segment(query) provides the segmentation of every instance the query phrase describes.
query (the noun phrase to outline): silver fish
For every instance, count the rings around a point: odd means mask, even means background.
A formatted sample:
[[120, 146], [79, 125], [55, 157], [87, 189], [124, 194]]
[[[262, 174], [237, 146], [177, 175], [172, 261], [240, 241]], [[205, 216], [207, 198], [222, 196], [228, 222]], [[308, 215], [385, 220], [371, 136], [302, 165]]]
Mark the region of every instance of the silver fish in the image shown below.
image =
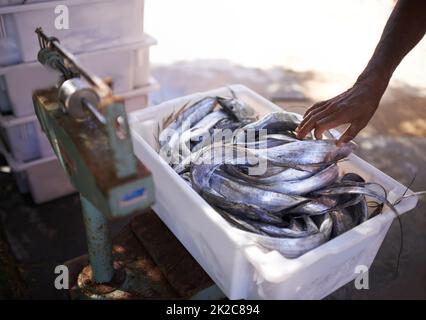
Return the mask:
[[277, 237], [300, 238], [309, 236], [314, 234], [320, 231], [311, 218], [307, 216], [302, 216], [305, 224], [304, 228], [301, 223], [299, 223], [300, 227], [295, 228], [296, 223], [297, 225], [296, 219], [292, 219], [292, 224], [288, 227], [282, 227], [274, 225], [257, 222], [249, 222], [256, 228], [270, 236]]
[[398, 212], [395, 207], [391, 202], [387, 200], [386, 194], [386, 190], [382, 189], [383, 187], [375, 183], [363, 183], [355, 182], [343, 181], [339, 184], [334, 186], [330, 186], [313, 192], [314, 194], [319, 195], [326, 195], [324, 196], [335, 195], [347, 194], [358, 195], [363, 195], [375, 198], [381, 202], [385, 204], [398, 216]]
[[250, 232], [263, 235], [267, 235], [267, 234], [254, 226], [253, 227], [252, 221], [248, 222], [247, 220], [242, 218], [238, 218], [219, 208], [220, 207], [215, 207], [215, 210], [229, 223], [233, 226], [241, 230]]
[[210, 204], [215, 207], [218, 207], [239, 218], [244, 218], [262, 222], [281, 225], [284, 221], [279, 217], [271, 214], [263, 209], [251, 204], [247, 204], [236, 201], [232, 199], [226, 198], [213, 189], [204, 187], [206, 179], [199, 176], [199, 173], [206, 173], [208, 177], [212, 169], [206, 169], [207, 165], [201, 165], [198, 169], [202, 168], [201, 172], [191, 171], [192, 177], [193, 177], [192, 181], [201, 196]]
[[287, 134], [267, 134], [267, 138], [270, 139], [274, 140], [278, 140], [282, 141], [286, 143], [299, 141], [301, 141], [296, 138]]
[[348, 208], [344, 209], [330, 212], [330, 215], [333, 222], [333, 227], [331, 236], [336, 237], [355, 227], [357, 224], [353, 216], [350, 212]]
[[[335, 145], [336, 140], [298, 140], [295, 135], [295, 130], [301, 120], [301, 115], [284, 112], [273, 112], [256, 121], [254, 110], [236, 97], [235, 93], [231, 90], [233, 98], [207, 97], [180, 111], [175, 117], [175, 121], [166, 128], [176, 130], [162, 146], [169, 148], [169, 156], [175, 161], [172, 166], [177, 173], [231, 225], [238, 229], [261, 246], [275, 250], [290, 258], [299, 256], [327, 241], [331, 234], [334, 238], [368, 219], [366, 196], [373, 197], [386, 204], [392, 206], [387, 200], [386, 190], [375, 184], [365, 182], [360, 176], [351, 173], [338, 178], [337, 162], [350, 154], [355, 149], [355, 144], [351, 142], [339, 147]], [[265, 169], [262, 171], [251, 171], [257, 167]], [[222, 108], [218, 111], [213, 111], [218, 104]], [[256, 140], [247, 142], [244, 140], [251, 137]], [[266, 130], [268, 134], [264, 136], [262, 130]]]
[[[180, 136], [183, 132], [185, 128], [190, 128], [202, 119], [213, 110], [217, 103], [216, 98], [206, 97], [195, 103], [180, 113], [176, 120], [168, 127], [160, 133], [159, 139], [162, 146], [160, 150], [160, 154], [165, 160], [174, 164], [179, 162], [181, 158], [179, 151], [179, 146]], [[169, 134], [171, 136], [168, 140], [166, 139]], [[166, 134], [162, 133], [166, 132]]]
[[338, 176], [338, 169], [336, 164], [333, 164], [313, 175], [307, 178], [303, 179], [299, 179], [287, 181], [283, 180], [279, 181], [275, 181], [269, 184], [265, 184], [257, 183], [256, 186], [263, 189], [286, 194], [293, 195], [304, 195], [310, 192], [320, 189], [333, 183], [337, 180]]
[[178, 164], [173, 167], [176, 173], [180, 174], [180, 175], [190, 170], [192, 163], [197, 161], [197, 159], [202, 155], [202, 151], [204, 150], [199, 150], [196, 152], [194, 152], [190, 154], [186, 157], [182, 159], [181, 160]]
[[284, 211], [280, 213], [283, 214], [288, 215], [290, 214], [300, 216], [306, 215], [311, 216], [316, 216], [323, 215], [329, 212], [329, 211], [333, 208], [328, 205], [322, 202], [315, 199], [311, 199], [308, 201], [300, 204], [294, 207]]
[[235, 165], [240, 165], [244, 164], [251, 165], [255, 164], [260, 161], [255, 159], [259, 158], [259, 157], [242, 148], [240, 148], [230, 145], [217, 143], [219, 144], [210, 144], [199, 150], [193, 152], [185, 158], [181, 160], [179, 164], [174, 167], [174, 170], [179, 174], [180, 174], [190, 169], [193, 164], [198, 164], [203, 163], [207, 164], [214, 163], [218, 164], [227, 163]]
[[192, 187], [192, 185], [191, 176], [189, 172], [186, 172], [180, 175], [185, 182], [191, 187]]
[[351, 212], [357, 225], [362, 223], [366, 221], [368, 218], [368, 207], [367, 202], [364, 196], [363, 195], [361, 201], [356, 204], [353, 206], [348, 208], [348, 210], [353, 211]]
[[[195, 152], [201, 150], [201, 149], [210, 145], [219, 143], [223, 144], [227, 144], [231, 142], [234, 136], [233, 131], [230, 127], [226, 128], [219, 129], [215, 127], [213, 127], [215, 128], [210, 130], [208, 136], [207, 134], [202, 138], [200, 142], [195, 145], [192, 149], [192, 152]], [[230, 125], [233, 126], [233, 124]]]
[[302, 117], [298, 114], [287, 112], [281, 111], [283, 112], [273, 112], [266, 115], [262, 118], [243, 127], [239, 134], [235, 137], [235, 141], [245, 141], [247, 132], [251, 131], [253, 132], [263, 130], [267, 130], [268, 134], [277, 133], [285, 131], [294, 131], [302, 121]]
[[190, 127], [191, 126], [198, 122], [214, 109], [217, 103], [217, 99], [214, 97], [206, 97], [194, 103], [190, 106], [185, 108], [180, 112], [175, 120], [170, 124], [169, 128], [177, 130], [182, 125], [184, 121], [189, 123]]
[[186, 132], [182, 133], [180, 143], [182, 156], [185, 157], [191, 153], [190, 144], [191, 141], [198, 142], [202, 141], [206, 137], [210, 137], [209, 131], [220, 121], [228, 117], [226, 113], [222, 111], [216, 111], [210, 113], [203, 118], [188, 130]]
[[240, 122], [244, 122], [249, 120], [253, 122], [256, 118], [256, 113], [252, 108], [242, 101], [238, 99], [234, 98], [224, 98], [218, 97], [217, 100], [220, 105], [223, 109], [225, 111], [237, 121]]
[[210, 184], [211, 188], [226, 198], [230, 198], [239, 203], [244, 203], [256, 206], [264, 209], [272, 213], [277, 212], [299, 205], [300, 203], [307, 202], [309, 199], [297, 196], [292, 196], [280, 193], [265, 190], [249, 185], [236, 182], [220, 174], [215, 173], [211, 175], [211, 180]]
[[227, 173], [236, 178], [245, 181], [249, 183], [260, 184], [270, 184], [276, 182], [285, 181], [289, 181], [297, 179], [301, 179], [312, 175], [312, 173], [306, 171], [302, 171], [290, 168], [281, 167], [275, 166], [268, 166], [264, 174], [260, 175], [249, 175], [247, 172], [248, 168], [243, 166], [225, 165], [224, 169]]
[[[360, 224], [368, 219], [368, 209], [367, 202], [364, 195], [360, 194], [357, 195], [347, 194], [345, 195], [340, 195], [339, 205], [342, 206], [342, 203], [345, 203], [345, 205], [353, 217], [354, 221], [356, 225]], [[347, 173], [342, 177], [341, 181], [350, 181], [362, 183], [366, 182], [360, 175], [353, 173]], [[350, 205], [352, 201], [353, 205]]]
[[272, 164], [296, 168], [303, 168], [303, 166], [324, 165], [334, 163], [348, 156], [355, 148], [355, 144], [351, 142], [344, 144], [340, 147], [336, 146], [336, 140], [307, 140], [305, 141], [301, 141], [293, 142], [266, 149], [253, 149], [253, 153], [268, 159]]
[[244, 143], [237, 143], [237, 145], [242, 146], [249, 149], [264, 149], [273, 147], [281, 145], [285, 143], [287, 143], [286, 142], [282, 140], [273, 139], [265, 138], [267, 139], [262, 139], [257, 141]]
[[309, 236], [300, 238], [277, 238], [264, 236], [256, 234], [247, 233], [247, 236], [255, 241], [265, 248], [278, 251], [284, 256], [288, 258], [296, 258], [317, 247], [326, 242], [330, 237], [332, 229], [332, 221], [329, 214], [325, 214], [323, 220], [320, 225], [318, 232]]

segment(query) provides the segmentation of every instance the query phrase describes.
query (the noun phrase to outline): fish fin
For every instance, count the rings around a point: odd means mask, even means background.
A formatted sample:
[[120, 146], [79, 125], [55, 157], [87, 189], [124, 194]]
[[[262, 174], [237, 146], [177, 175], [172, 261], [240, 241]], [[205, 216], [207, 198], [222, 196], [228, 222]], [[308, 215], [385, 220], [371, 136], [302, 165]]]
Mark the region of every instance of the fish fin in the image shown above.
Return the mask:
[[160, 140], [159, 136], [161, 131], [160, 127], [160, 123], [157, 123], [157, 129], [156, 127], [157, 132], [153, 133], [155, 145], [158, 152], [161, 146], [160, 141]]
[[406, 197], [406, 194], [414, 182], [416, 178], [416, 172], [413, 177], [403, 193], [400, 198], [395, 201], [394, 204], [395, 205], [399, 204], [400, 203], [402, 199]]
[[399, 200], [400, 200], [414, 196], [422, 196], [426, 195], [426, 191], [421, 191], [417, 192], [413, 192], [412, 194], [402, 196]]
[[163, 119], [162, 124], [161, 123], [162, 128], [165, 128], [170, 125], [173, 121], [174, 113], [171, 113], [171, 114], [167, 116], [167, 117]]
[[186, 110], [190, 102], [191, 101], [187, 101], [183, 106], [176, 111], [172, 113], [167, 117], [163, 120], [162, 127], [165, 128], [169, 126], [172, 123], [178, 118], [180, 114]]
[[234, 90], [230, 87], [228, 87], [228, 89], [230, 92], [233, 99], [237, 99], [237, 95]]

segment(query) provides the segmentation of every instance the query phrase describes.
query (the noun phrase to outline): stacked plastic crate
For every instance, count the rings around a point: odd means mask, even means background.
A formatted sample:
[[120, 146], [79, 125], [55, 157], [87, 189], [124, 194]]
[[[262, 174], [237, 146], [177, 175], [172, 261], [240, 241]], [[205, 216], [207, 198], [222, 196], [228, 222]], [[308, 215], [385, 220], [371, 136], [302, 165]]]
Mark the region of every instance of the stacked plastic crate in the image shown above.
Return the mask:
[[74, 191], [61, 167], [45, 135], [41, 130], [34, 112], [32, 94], [33, 90], [53, 86], [59, 78], [59, 74], [42, 66], [37, 60], [39, 45], [35, 32], [36, 27], [42, 27], [46, 34], [57, 37], [66, 48], [75, 55], [88, 70], [99, 76], [112, 81], [114, 93], [124, 97], [127, 111], [132, 111], [146, 106], [148, 102], [148, 94], [159, 87], [150, 76], [149, 61], [149, 48], [157, 42], [143, 31], [144, 0], [70, 0], [54, 1], [24, 0], [20, 1], [0, 0], [0, 150], [4, 155], [17, 179], [20, 192], [31, 192], [34, 202], [39, 203], [51, 200]]

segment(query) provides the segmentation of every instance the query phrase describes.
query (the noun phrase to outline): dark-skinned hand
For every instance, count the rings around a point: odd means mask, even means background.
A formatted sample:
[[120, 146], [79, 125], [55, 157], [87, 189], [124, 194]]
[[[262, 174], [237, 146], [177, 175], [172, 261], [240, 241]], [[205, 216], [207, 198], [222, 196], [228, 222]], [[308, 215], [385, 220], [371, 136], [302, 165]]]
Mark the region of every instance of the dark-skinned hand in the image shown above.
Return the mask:
[[297, 130], [297, 135], [299, 139], [304, 138], [310, 131], [314, 130], [314, 134], [317, 139], [321, 139], [323, 133], [327, 130], [345, 124], [350, 124], [349, 128], [342, 134], [337, 143], [339, 145], [350, 141], [366, 126], [374, 114], [379, 104], [381, 98], [384, 92], [383, 85], [377, 85], [369, 83], [356, 83], [353, 87], [339, 95], [331, 99], [317, 103], [307, 110], [302, 121]]

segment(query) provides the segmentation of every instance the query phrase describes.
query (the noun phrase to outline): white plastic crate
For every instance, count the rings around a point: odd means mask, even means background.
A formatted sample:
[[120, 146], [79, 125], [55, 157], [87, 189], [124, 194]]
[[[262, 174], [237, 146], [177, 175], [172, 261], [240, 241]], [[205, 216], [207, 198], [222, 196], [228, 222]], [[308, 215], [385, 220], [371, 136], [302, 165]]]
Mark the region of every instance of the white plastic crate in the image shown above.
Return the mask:
[[[154, 133], [160, 120], [185, 104], [188, 100], [195, 101], [205, 96], [230, 95], [227, 87], [216, 90], [176, 99], [132, 113], [130, 119], [135, 153], [153, 174], [156, 190], [156, 202], [153, 209], [227, 296], [232, 299], [321, 299], [355, 278], [355, 266], [360, 265], [370, 266], [395, 216], [393, 212], [387, 208], [382, 213], [338, 237], [295, 259], [287, 259], [276, 251], [266, 250], [255, 243], [243, 232], [229, 225], [217, 212], [180, 178], [166, 162], [160, 158], [154, 148]], [[340, 166], [342, 170], [356, 172], [369, 181], [375, 181], [385, 186], [389, 193], [389, 200], [394, 201], [405, 191], [405, 187], [355, 155], [351, 155], [348, 161], [342, 162]], [[282, 109], [243, 86], [236, 85], [231, 87], [240, 98], [248, 103], [261, 115]], [[400, 202], [396, 207], [399, 213], [407, 212], [416, 206], [417, 197], [410, 197]]]
[[137, 89], [122, 93], [116, 95], [123, 97], [125, 102], [125, 108], [127, 113], [129, 113], [137, 110], [142, 109], [147, 107], [149, 103], [149, 94], [154, 91], [158, 90], [160, 86], [154, 78], [150, 78], [148, 85], [141, 87]]
[[[45, 2], [13, 6], [0, 7], [0, 65], [6, 65], [21, 62], [36, 61], [39, 48], [37, 37], [34, 32], [37, 27], [42, 27], [47, 35], [57, 37], [65, 47], [74, 53], [78, 53], [138, 42], [143, 40], [143, 22], [144, 0], [65, 0], [61, 1]], [[56, 29], [55, 20], [59, 14], [54, 12], [57, 5], [64, 5], [68, 8], [69, 18], [69, 29]]]
[[36, 204], [40, 204], [76, 192], [69, 179], [56, 156], [52, 156], [27, 163], [19, 163], [15, 161], [10, 157], [6, 157], [10, 167], [16, 178], [18, 187], [22, 193], [31, 193], [32, 199]]
[[57, 0], [0, 0], [0, 7], [5, 6], [9, 6], [25, 4], [32, 4], [36, 3], [54, 1], [59, 1]]
[[10, 116], [0, 116], [0, 137], [7, 149], [13, 157], [14, 161], [21, 162], [26, 162], [40, 158], [53, 155], [53, 150], [46, 136], [42, 131], [36, 115], [26, 116], [28, 117], [17, 118]]
[[24, 3], [24, 0], [0, 0], [0, 7], [7, 6], [19, 5]]
[[[103, 78], [111, 78], [113, 82], [113, 88], [115, 93], [126, 92], [136, 88], [146, 86], [150, 80], [149, 55], [149, 47], [157, 43], [155, 39], [145, 34], [144, 41], [129, 45], [91, 52], [83, 53], [76, 56], [83, 66], [93, 73]], [[18, 117], [29, 115], [34, 113], [32, 98], [32, 94], [34, 90], [55, 85], [59, 78], [59, 73], [49, 68], [42, 65], [38, 62], [33, 62], [0, 68], [0, 90], [2, 93], [0, 96], [0, 111], [4, 113], [9, 112]]]
[[57, 0], [24, 0], [24, 4], [30, 4], [44, 2], [59, 1]]
[[[42, 130], [37, 117], [33, 115], [18, 118], [10, 116], [0, 116], [0, 138], [16, 162], [26, 162], [41, 158], [49, 157], [54, 154], [53, 150], [47, 137]], [[149, 93], [158, 89], [159, 85], [155, 79], [149, 78], [148, 84], [135, 90], [131, 90], [118, 95], [123, 97], [126, 111], [136, 110], [147, 106]]]

